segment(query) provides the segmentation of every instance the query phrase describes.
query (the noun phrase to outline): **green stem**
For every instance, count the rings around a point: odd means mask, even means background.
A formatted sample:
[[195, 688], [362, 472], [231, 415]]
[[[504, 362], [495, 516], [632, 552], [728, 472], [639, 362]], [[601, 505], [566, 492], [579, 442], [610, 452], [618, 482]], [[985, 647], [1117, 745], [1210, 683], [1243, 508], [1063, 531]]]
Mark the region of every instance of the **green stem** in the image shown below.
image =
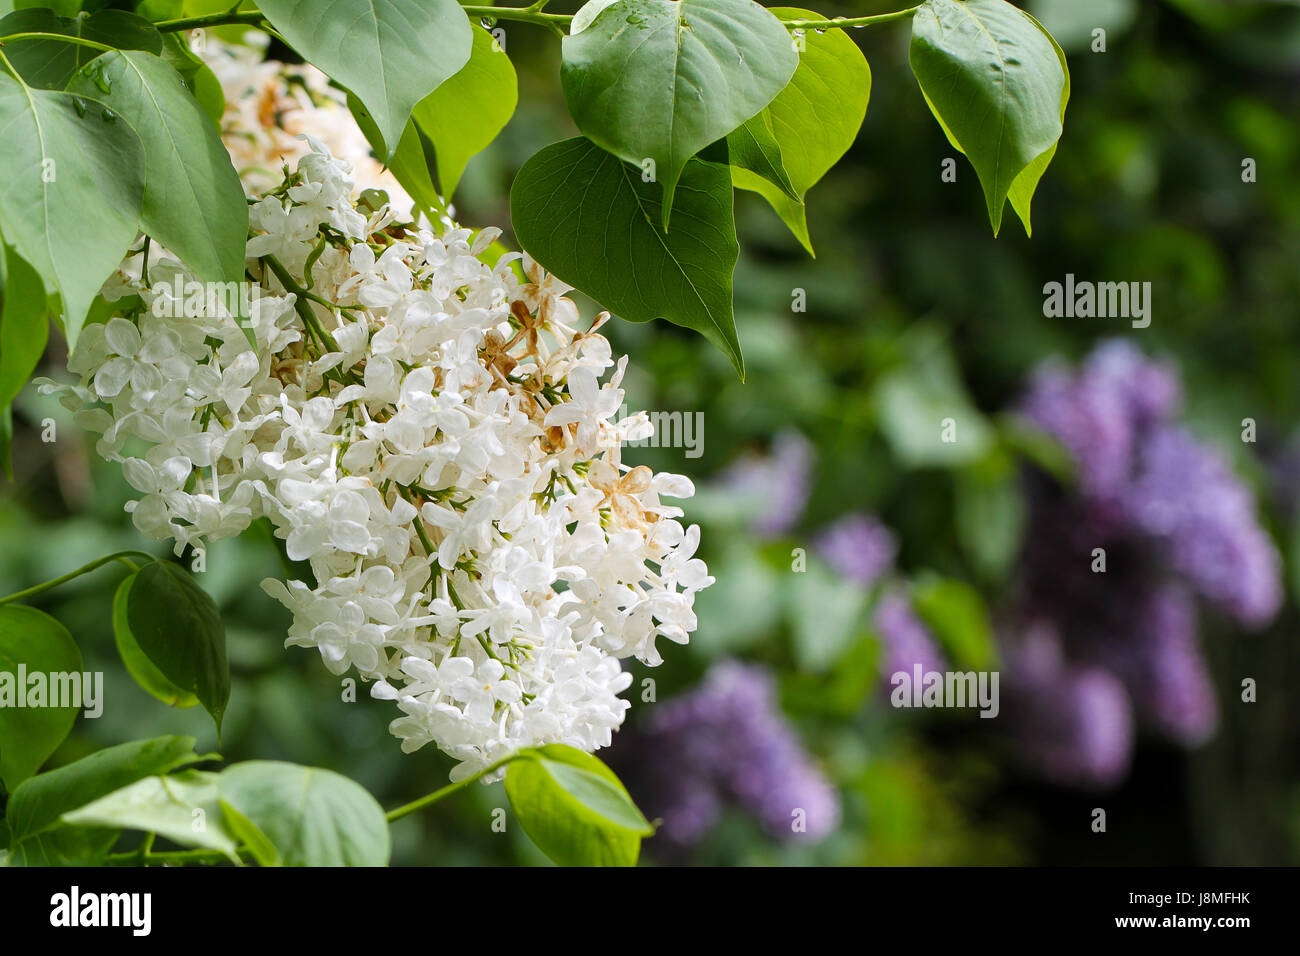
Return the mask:
[[316, 294], [304, 289], [302, 293], [302, 297], [332, 310], [335, 310], [348, 317], [354, 321], [358, 321], [355, 315], [354, 310], [360, 306], [346, 307], [337, 304]]
[[331, 352], [339, 351], [339, 347], [330, 333], [321, 326], [308, 301], [310, 294], [294, 280], [285, 267], [272, 255], [262, 257], [286, 291], [295, 294], [295, 309], [308, 327]]
[[239, 13], [225, 12], [192, 17], [161, 21], [154, 24], [161, 33], [175, 32], [221, 26], [242, 24], [257, 27], [264, 21], [265, 17], [259, 12], [249, 12]]
[[[537, 0], [526, 7], [504, 7], [473, 5], [462, 5], [462, 9], [471, 17], [521, 22], [548, 27], [561, 36], [573, 20], [573, 15], [547, 13], [543, 10], [550, 0]], [[263, 14], [256, 12], [225, 12], [161, 21], [155, 24], [158, 31], [166, 33], [230, 25], [247, 25], [275, 34]], [[832, 20], [816, 19], [784, 21], [787, 29], [843, 29], [867, 26], [910, 18], [919, 9], [919, 5], [902, 10], [868, 16]], [[52, 34], [18, 34], [6, 39], [42, 37], [99, 46], [92, 41]]]
[[385, 817], [390, 823], [432, 804], [457, 791], [462, 789], [520, 757], [520, 753], [514, 753], [492, 764], [480, 771], [460, 781], [448, 785], [414, 801], [388, 812]]
[[818, 30], [863, 27], [911, 18], [923, 4], [919, 5], [892, 12], [853, 18], [787, 20], [782, 22], [787, 29], [811, 29]]
[[[107, 866], [137, 866], [155, 864], [215, 863], [229, 862], [229, 857], [220, 851], [215, 850], [195, 849], [197, 850], [146, 852], [142, 854], [138, 851], [111, 854], [104, 859]], [[239, 858], [250, 862], [253, 858], [251, 852], [245, 848], [241, 848], [236, 852]]]
[[438, 550], [429, 537], [422, 516], [418, 515], [419, 507], [416, 503], [412, 492], [404, 486], [398, 485], [399, 494], [417, 509], [417, 516], [415, 526], [421, 544], [427, 556], [431, 557], [436, 554]]
[[13, 41], [30, 40], [53, 40], [91, 48], [101, 52], [112, 52], [115, 48], [111, 46], [91, 40], [70, 35], [41, 32], [22, 32], [0, 37], [0, 46]]
[[0, 605], [15, 602], [47, 591], [111, 562], [121, 560], [135, 571], [135, 566], [127, 559], [131, 556], [144, 557], [149, 563], [156, 560], [154, 556], [140, 551], [126, 550], [101, 557], [69, 573], [15, 593], [0, 598]]
[[538, 3], [532, 6], [523, 8], [463, 5], [462, 9], [468, 16], [480, 18], [486, 17], [496, 20], [506, 20], [529, 23], [557, 28], [567, 27], [573, 19], [573, 15], [543, 13]]

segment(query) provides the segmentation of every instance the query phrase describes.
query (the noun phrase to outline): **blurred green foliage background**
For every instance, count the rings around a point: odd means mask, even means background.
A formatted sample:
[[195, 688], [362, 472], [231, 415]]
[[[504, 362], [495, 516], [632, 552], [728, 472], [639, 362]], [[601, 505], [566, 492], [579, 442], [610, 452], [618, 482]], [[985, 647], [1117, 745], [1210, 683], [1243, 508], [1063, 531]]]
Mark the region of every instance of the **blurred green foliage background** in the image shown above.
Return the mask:
[[[1067, 49], [1074, 86], [1063, 141], [1034, 203], [1034, 239], [1011, 222], [993, 239], [973, 170], [958, 156], [956, 183], [941, 181], [941, 162], [955, 154], [928, 113], [907, 65], [907, 24], [852, 32], [873, 66], [873, 98], [857, 145], [809, 196], [808, 219], [818, 258], [811, 260], [757, 195], [736, 193], [742, 253], [735, 284], [737, 323], [751, 373], [742, 385], [723, 356], [694, 335], [663, 323], [606, 326], [616, 350], [632, 355], [627, 381], [629, 407], [704, 414], [703, 456], [688, 459], [681, 449], [635, 449], [627, 459], [688, 475], [702, 488], [686, 515], [705, 526], [702, 553], [719, 582], [697, 600], [701, 626], [687, 648], [667, 647], [661, 669], [637, 668], [630, 723], [639, 720], [641, 678], [652, 677], [660, 700], [693, 686], [714, 660], [733, 655], [768, 664], [779, 677], [783, 707], [844, 801], [841, 829], [818, 845], [775, 843], [741, 811], [730, 812], [689, 859], [697, 863], [972, 864], [1030, 863], [1275, 864], [1300, 860], [1300, 658], [1296, 641], [1300, 532], [1266, 466], [1300, 423], [1300, 3], [1211, 0], [1043, 0], [1028, 4]], [[1052, 786], [1022, 773], [1007, 745], [969, 712], [892, 711], [878, 685], [873, 635], [861, 615], [834, 626], [835, 583], [818, 572], [791, 574], [791, 555], [838, 515], [869, 510], [899, 534], [899, 570], [913, 581], [942, 579], [979, 592], [973, 616], [998, 607], [1014, 571], [1022, 525], [1018, 463], [1046, 451], [1005, 417], [1035, 363], [1052, 354], [1078, 359], [1099, 339], [1117, 335], [1181, 365], [1193, 431], [1228, 454], [1258, 493], [1262, 518], [1287, 558], [1292, 600], [1267, 632], [1250, 635], [1207, 617], [1200, 632], [1220, 690], [1221, 728], [1194, 753], [1143, 740], [1125, 784], [1104, 794]], [[202, 710], [171, 711], [136, 687], [116, 661], [108, 615], [117, 572], [107, 568], [43, 596], [37, 604], [71, 629], [92, 669], [104, 671], [108, 704], [100, 720], [82, 720], [53, 762], [66, 762], [107, 744], [163, 733], [192, 733], [230, 759], [286, 759], [342, 771], [391, 807], [441, 786], [451, 763], [430, 748], [406, 757], [386, 730], [393, 706], [359, 690], [353, 703], [311, 653], [281, 647], [289, 616], [257, 586], [280, 567], [264, 532], [212, 546], [202, 580], [226, 617], [235, 686], [220, 743]], [[13, 481], [0, 496], [0, 589], [7, 593], [55, 576], [109, 551], [141, 545], [121, 506], [130, 493], [116, 466], [103, 465], [62, 410], [28, 389], [18, 402]], [[521, 107], [500, 140], [470, 164], [455, 206], [466, 225], [506, 223], [511, 175], [540, 146], [574, 134], [558, 96], [559, 43], [543, 30], [508, 24], [507, 50], [520, 73]], [[492, 833], [490, 811], [506, 802], [499, 785], [463, 793], [394, 827], [394, 864], [543, 863], [517, 826]], [[713, 479], [744, 455], [763, 452], [783, 430], [804, 433], [814, 448], [811, 494], [797, 530], [774, 541], [755, 538], [745, 505]], [[1119, 319], [1044, 319], [1041, 287], [1066, 275], [1154, 283], [1152, 326], [1138, 331]], [[927, 402], [965, 407], [980, 434], [944, 458], [907, 440]], [[993, 653], [983, 619], [961, 623], [954, 660]], [[896, 4], [861, 0], [818, 11], [845, 16], [881, 12]], [[1259, 703], [1236, 705], [1241, 675], [1261, 679]], [[1108, 835], [1090, 832], [1090, 811], [1107, 808]], [[1258, 444], [1239, 441], [1243, 417], [1259, 422]], [[1243, 159], [1257, 161], [1258, 182], [1242, 182]], [[45, 373], [60, 376], [63, 357], [52, 348]], [[1106, 29], [1106, 52], [1092, 52], [1094, 28]], [[45, 419], [56, 421], [57, 442], [40, 441]], [[806, 292], [806, 312], [791, 310], [798, 289]]]

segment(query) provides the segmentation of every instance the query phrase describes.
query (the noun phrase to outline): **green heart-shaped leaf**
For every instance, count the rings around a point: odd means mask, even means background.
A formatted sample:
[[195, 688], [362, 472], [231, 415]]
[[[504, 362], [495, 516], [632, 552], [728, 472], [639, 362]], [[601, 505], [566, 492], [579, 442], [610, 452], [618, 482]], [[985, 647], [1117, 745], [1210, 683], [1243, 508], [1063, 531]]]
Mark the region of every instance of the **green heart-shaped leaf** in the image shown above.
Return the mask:
[[732, 310], [732, 273], [739, 254], [734, 225], [730, 176], [727, 167], [692, 159], [682, 171], [677, 223], [667, 234], [660, 227], [661, 192], [638, 171], [580, 136], [547, 147], [531, 157], [517, 174], [511, 192], [512, 223], [522, 246], [544, 267], [624, 319], [637, 322], [660, 318], [699, 332], [728, 356], [743, 379], [744, 365]]
[[549, 858], [561, 865], [633, 866], [637, 861], [641, 838], [653, 833], [653, 828], [645, 819], [617, 777], [599, 759], [565, 745], [550, 745], [525, 751], [508, 766], [505, 789], [526, 833]]
[[332, 771], [273, 761], [250, 761], [230, 766], [219, 775], [217, 788], [227, 828], [249, 847], [262, 866], [386, 866], [391, 851], [388, 825], [382, 808], [362, 786]]
[[386, 146], [385, 159], [392, 155], [416, 104], [464, 66], [471, 55], [472, 37], [468, 19], [455, 0], [260, 0], [259, 9], [297, 52], [354, 94], [369, 110]]
[[225, 825], [218, 799], [218, 773], [184, 770], [179, 773], [146, 777], [61, 816], [62, 822], [75, 827], [99, 827], [140, 830], [157, 834], [180, 845], [217, 850], [236, 860], [237, 839]]
[[931, 109], [953, 146], [968, 156], [980, 179], [995, 236], [1000, 229], [1005, 201], [1025, 171], [1029, 177], [1021, 184], [1014, 206], [1028, 227], [1029, 200], [1061, 136], [1064, 106], [1069, 92], [1068, 71], [1058, 46], [1033, 18], [1003, 0], [928, 0], [914, 15], [909, 61]]
[[[734, 149], [732, 137], [727, 138], [732, 151], [733, 180], [737, 187], [757, 192], [767, 200], [810, 254], [814, 254], [806, 222], [805, 195], [852, 146], [864, 119], [870, 97], [872, 78], [868, 63], [855, 42], [840, 29], [822, 32], [808, 31], [800, 38], [799, 64], [790, 82], [761, 113], [769, 122], [790, 189]], [[822, 18], [818, 13], [794, 7], [773, 7], [772, 12], [784, 20]]]
[[31, 778], [12, 792], [6, 810], [13, 845], [59, 825], [60, 816], [84, 806], [104, 796], [147, 776], [163, 773], [213, 757], [194, 753], [195, 739], [191, 737], [164, 736], [107, 747], [79, 760]]
[[230, 691], [230, 677], [226, 654], [224, 625], [212, 599], [183, 568], [173, 562], [153, 562], [136, 573], [127, 593], [127, 620], [130, 632], [141, 650], [171, 684], [197, 697], [213, 718], [219, 729]]
[[468, 63], [415, 107], [413, 117], [418, 126], [433, 143], [442, 195], [450, 199], [470, 158], [489, 145], [512, 117], [517, 101], [517, 77], [510, 59], [486, 30], [476, 28], [473, 32], [473, 48]]
[[790, 80], [798, 61], [789, 32], [768, 10], [752, 0], [620, 0], [600, 9], [587, 27], [563, 40], [562, 86], [571, 114], [584, 135], [603, 149], [639, 166], [650, 160], [664, 192], [659, 211], [662, 226], [667, 229], [678, 180], [690, 158], [746, 122], [770, 102]]

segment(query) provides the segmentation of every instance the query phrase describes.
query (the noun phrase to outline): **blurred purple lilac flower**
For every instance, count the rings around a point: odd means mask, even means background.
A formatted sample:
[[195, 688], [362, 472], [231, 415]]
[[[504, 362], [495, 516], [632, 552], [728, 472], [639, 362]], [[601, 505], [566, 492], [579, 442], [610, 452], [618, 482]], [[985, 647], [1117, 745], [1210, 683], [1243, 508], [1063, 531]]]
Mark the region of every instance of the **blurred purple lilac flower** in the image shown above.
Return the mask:
[[859, 513], [843, 517], [822, 532], [816, 542], [817, 551], [840, 574], [849, 580], [868, 588], [874, 585], [892, 565], [898, 549], [897, 540], [893, 532], [873, 516]]
[[1244, 484], [1232, 473], [1218, 452], [1197, 442], [1184, 428], [1164, 426], [1152, 429], [1144, 444], [1136, 474], [1126, 493], [1127, 511], [1134, 527], [1162, 544], [1168, 561], [1204, 595], [1244, 624], [1260, 626], [1273, 618], [1282, 604], [1281, 559], [1272, 541], [1256, 520], [1254, 499]]
[[927, 627], [916, 615], [905, 590], [894, 587], [880, 597], [874, 612], [874, 623], [883, 643], [879, 671], [886, 679], [900, 671], [912, 674], [915, 665], [920, 665], [923, 672], [943, 670], [945, 666], [945, 660]]
[[775, 537], [791, 531], [802, 516], [809, 494], [814, 453], [810, 441], [799, 432], [788, 430], [776, 435], [767, 456], [749, 455], [733, 463], [721, 476], [721, 483], [732, 490], [754, 498], [758, 503], [758, 510], [752, 521], [751, 530], [760, 537]]
[[1121, 681], [1105, 668], [1071, 664], [1064, 657], [1060, 638], [1049, 624], [1032, 626], [1012, 657], [1008, 657], [1007, 710], [1017, 743], [1027, 759], [1045, 776], [1062, 784], [1098, 787], [1112, 787], [1126, 775], [1131, 760], [1134, 731], [1129, 697]]
[[[697, 843], [714, 823], [725, 801], [733, 800], [755, 815], [772, 836], [783, 839], [820, 839], [839, 826], [840, 808], [838, 793], [813, 763], [779, 708], [772, 679], [760, 666], [725, 660], [713, 666], [697, 689], [658, 705], [640, 727], [624, 733], [611, 756], [638, 803], [651, 818], [662, 818], [659, 834], [678, 847]], [[802, 830], [792, 825], [802, 819]]]
[[1195, 603], [1190, 593], [1180, 585], [1165, 585], [1152, 591], [1139, 603], [1130, 639], [1121, 642], [1102, 640], [1095, 655], [1104, 660], [1124, 683], [1139, 715], [1158, 732], [1186, 746], [1200, 745], [1213, 733], [1217, 723], [1217, 703], [1213, 686], [1198, 647]]
[[1281, 563], [1275, 547], [1256, 520], [1253, 496], [1216, 451], [1197, 441], [1187, 430], [1169, 421], [1181, 404], [1181, 389], [1175, 371], [1166, 364], [1150, 361], [1134, 346], [1122, 339], [1100, 343], [1075, 375], [1057, 363], [1045, 363], [1033, 376], [1022, 408], [1029, 418], [1060, 440], [1076, 463], [1085, 504], [1092, 510], [1090, 531], [1105, 538], [1118, 532], [1148, 537], [1158, 546], [1162, 557], [1209, 599], [1243, 623], [1256, 626], [1269, 622], [1282, 602]]
[[1102, 342], [1084, 362], [1076, 374], [1053, 360], [1045, 363], [1031, 375], [1030, 385], [1021, 407], [1026, 416], [1061, 442], [1075, 462], [1082, 492], [1099, 511], [1099, 517], [1118, 507], [1133, 472], [1135, 456], [1145, 429], [1177, 412], [1181, 402], [1181, 389], [1175, 372], [1167, 365], [1147, 360], [1136, 347], [1121, 339]]
[[[1048, 362], [1034, 374], [1022, 407], [1028, 417], [1054, 435], [1074, 458], [1080, 483], [1075, 493], [1036, 473], [1030, 477], [1031, 514], [1023, 558], [1021, 594], [1002, 635], [1008, 670], [1006, 710], [1024, 752], [1044, 774], [1062, 782], [1114, 783], [1125, 773], [1136, 718], [1165, 737], [1191, 747], [1210, 737], [1218, 720], [1215, 692], [1198, 646], [1194, 590], [1244, 624], [1263, 625], [1278, 612], [1282, 599], [1280, 559], [1274, 544], [1257, 521], [1252, 494], [1217, 451], [1199, 442], [1174, 420], [1182, 403], [1178, 377], [1170, 366], [1148, 360], [1131, 344], [1113, 341], [1100, 344], [1076, 371]], [[1105, 550], [1105, 573], [1093, 567], [1097, 547]]]

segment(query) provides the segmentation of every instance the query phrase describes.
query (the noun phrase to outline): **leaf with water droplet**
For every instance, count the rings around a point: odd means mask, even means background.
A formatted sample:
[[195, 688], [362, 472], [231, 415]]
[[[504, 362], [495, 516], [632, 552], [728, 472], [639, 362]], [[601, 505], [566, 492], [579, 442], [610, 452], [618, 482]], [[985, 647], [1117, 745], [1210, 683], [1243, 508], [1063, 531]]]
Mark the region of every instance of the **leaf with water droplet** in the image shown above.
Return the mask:
[[[41, 7], [17, 10], [0, 19], [0, 36], [22, 33], [38, 33], [77, 37], [98, 42], [115, 48], [144, 50], [156, 54], [162, 51], [162, 38], [156, 27], [143, 17], [122, 10], [101, 10], [89, 15], [83, 13], [75, 18], [60, 17], [46, 7], [54, 5], [46, 1]], [[5, 51], [16, 70], [29, 85], [47, 89], [63, 90], [78, 71], [95, 62], [101, 53], [95, 48], [52, 39], [31, 39], [9, 45]]]
[[[133, 129], [126, 123], [93, 125], [84, 120], [86, 106], [101, 107], [93, 98], [78, 109], [74, 95], [25, 87], [5, 74], [0, 74], [0, 126], [7, 130], [5, 146], [6, 189], [0, 191], [0, 224], [6, 241], [39, 272], [47, 292], [60, 292], [65, 333], [72, 348], [91, 304], [103, 283], [120, 263], [137, 234], [143, 186], [144, 151]], [[45, 175], [51, 161], [57, 162], [57, 181]]]
[[147, 179], [140, 220], [141, 229], [160, 243], [206, 281], [231, 281], [242, 277], [248, 219], [242, 186], [217, 131], [197, 101], [186, 90], [177, 71], [160, 58], [138, 51], [115, 51], [100, 58], [104, 74], [114, 88], [111, 95], [98, 95], [90, 79], [77, 78], [69, 91], [99, 100], [140, 134], [148, 157]]

